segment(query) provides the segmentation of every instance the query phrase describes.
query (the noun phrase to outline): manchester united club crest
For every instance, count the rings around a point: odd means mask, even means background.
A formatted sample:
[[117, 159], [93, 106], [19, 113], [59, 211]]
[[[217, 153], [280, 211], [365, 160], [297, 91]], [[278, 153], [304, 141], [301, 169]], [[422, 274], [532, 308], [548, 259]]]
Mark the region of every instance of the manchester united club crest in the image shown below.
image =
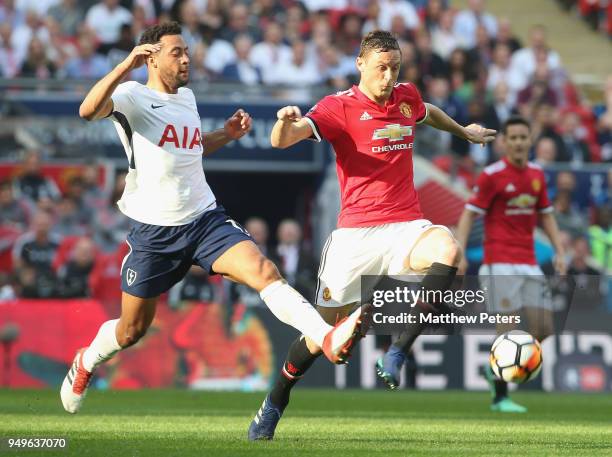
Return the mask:
[[325, 301], [329, 301], [331, 298], [331, 293], [328, 287], [325, 287], [323, 291], [323, 298]]
[[412, 116], [412, 112], [410, 107], [407, 103], [403, 102], [402, 102], [399, 107], [401, 113], [407, 118], [413, 117]]
[[541, 190], [541, 184], [540, 180], [536, 179], [532, 180], [532, 186], [533, 190], [537, 193], [538, 192]]

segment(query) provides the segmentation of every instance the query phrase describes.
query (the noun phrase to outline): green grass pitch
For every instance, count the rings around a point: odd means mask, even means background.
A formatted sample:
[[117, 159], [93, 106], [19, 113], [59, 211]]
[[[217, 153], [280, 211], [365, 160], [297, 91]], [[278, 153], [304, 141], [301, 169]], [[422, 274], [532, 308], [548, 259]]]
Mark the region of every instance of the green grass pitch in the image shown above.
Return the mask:
[[248, 426], [265, 394], [193, 392], [181, 390], [107, 391], [91, 391], [82, 412], [73, 416], [63, 412], [56, 390], [0, 390], [0, 437], [34, 436], [43, 437], [68, 437], [69, 449], [61, 451], [30, 451], [0, 450], [0, 456], [69, 455], [88, 456], [267, 456], [471, 456], [612, 456], [612, 396], [529, 393], [516, 393], [513, 398], [531, 408], [525, 415], [502, 415], [488, 411], [488, 395], [484, 393], [450, 392], [306, 390], [298, 388], [293, 393], [292, 402], [278, 428], [275, 441], [250, 443], [245, 439]]

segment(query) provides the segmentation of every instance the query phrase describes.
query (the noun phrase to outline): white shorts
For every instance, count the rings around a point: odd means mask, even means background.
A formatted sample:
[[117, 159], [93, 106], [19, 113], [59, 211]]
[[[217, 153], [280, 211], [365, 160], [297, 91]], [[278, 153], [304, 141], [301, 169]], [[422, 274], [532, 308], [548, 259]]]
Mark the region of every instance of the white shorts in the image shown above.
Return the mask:
[[396, 275], [417, 273], [406, 270], [403, 265], [405, 259], [412, 251], [419, 238], [426, 232], [433, 228], [442, 228], [450, 233], [447, 227], [433, 224], [429, 220], [421, 219], [408, 222], [391, 223], [372, 227], [354, 228], [341, 228], [332, 232], [325, 243], [320, 263], [316, 296], [316, 305], [326, 307], [337, 307], [361, 301], [361, 275]]
[[481, 265], [479, 272], [480, 287], [484, 290], [486, 287], [487, 307], [488, 312], [503, 313], [515, 312], [525, 307], [532, 307], [542, 309], [553, 310], [553, 304], [550, 287], [539, 265], [498, 263]]

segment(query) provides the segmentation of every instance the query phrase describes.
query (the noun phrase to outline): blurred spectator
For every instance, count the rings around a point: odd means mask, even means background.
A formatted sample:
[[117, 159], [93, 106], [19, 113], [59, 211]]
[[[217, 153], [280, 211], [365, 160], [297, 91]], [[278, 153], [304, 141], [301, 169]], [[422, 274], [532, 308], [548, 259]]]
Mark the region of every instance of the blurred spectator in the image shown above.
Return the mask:
[[100, 78], [107, 74], [111, 68], [106, 57], [100, 54], [95, 51], [95, 45], [91, 37], [86, 34], [82, 34], [78, 41], [78, 56], [69, 60], [64, 69], [65, 76], [68, 78], [80, 78], [95, 79]]
[[0, 181], [0, 225], [10, 225], [19, 229], [20, 230], [24, 230], [29, 225], [30, 213], [28, 206], [22, 201], [15, 199], [13, 192], [12, 184], [8, 181]]
[[251, 13], [256, 16], [258, 21], [257, 24], [260, 29], [265, 29], [269, 23], [283, 19], [285, 15], [287, 4], [283, 5], [277, 0], [256, 0], [252, 2], [251, 9]]
[[583, 236], [578, 236], [572, 240], [571, 257], [568, 267], [568, 275], [574, 286], [572, 288], [574, 292], [571, 303], [575, 306], [592, 308], [600, 306], [602, 301], [601, 288], [601, 274], [599, 270], [591, 266], [589, 241]]
[[89, 285], [89, 277], [93, 269], [96, 256], [96, 246], [90, 238], [83, 237], [78, 240], [74, 247], [69, 260], [65, 264], [61, 266], [58, 272], [59, 286], [58, 295], [64, 298], [73, 298], [90, 296]]
[[598, 264], [602, 266], [609, 271], [612, 271], [612, 205], [605, 205], [596, 209], [596, 213], [595, 224], [589, 227], [588, 231], [591, 244], [591, 249], [594, 257]]
[[81, 180], [83, 187], [83, 197], [87, 206], [93, 209], [103, 207], [106, 203], [107, 196], [104, 191], [99, 182], [99, 173], [98, 166], [94, 164], [89, 164], [85, 166], [81, 175]]
[[302, 2], [310, 12], [316, 12], [322, 10], [341, 10], [347, 7], [348, 0], [302, 0]]
[[52, 296], [55, 291], [55, 275], [52, 269], [52, 263], [59, 244], [59, 238], [51, 234], [52, 222], [51, 218], [45, 211], [34, 214], [31, 230], [18, 238], [13, 249], [13, 265], [17, 273], [20, 292], [20, 296], [35, 298], [43, 298]]
[[485, 12], [485, 0], [468, 0], [468, 9], [462, 10], [456, 15], [454, 23], [454, 34], [461, 40], [463, 49], [470, 49], [476, 46], [477, 39], [476, 34], [478, 26], [481, 24], [485, 27], [489, 37], [494, 38], [497, 34], [497, 20], [490, 14]]
[[532, 119], [535, 111], [539, 105], [544, 104], [550, 105], [553, 107], [558, 107], [558, 98], [550, 83], [548, 70], [546, 66], [542, 66], [537, 69], [531, 82], [522, 90], [518, 94], [517, 100], [518, 108], [521, 114], [528, 119]]
[[[453, 28], [453, 13], [449, 10], [444, 10], [441, 14], [439, 21], [431, 28], [432, 46], [433, 51], [441, 57], [445, 59], [448, 59], [453, 51], [460, 46], [460, 40], [455, 34]], [[437, 4], [441, 1], [436, 0]]]
[[514, 103], [510, 96], [507, 84], [504, 82], [500, 82], [494, 87], [493, 94], [493, 99], [491, 104], [489, 105], [485, 114], [484, 125], [499, 132], [504, 122], [512, 115]]
[[313, 60], [307, 59], [306, 46], [303, 41], [295, 41], [292, 46], [292, 57], [290, 62], [280, 62], [272, 68], [267, 70], [267, 79], [263, 81], [267, 84], [284, 84], [301, 87], [302, 86], [307, 86], [319, 83], [322, 79], [321, 73]]
[[[442, 26], [442, 23], [445, 13], [451, 13], [449, 17], [450, 21], [450, 26], [452, 29], [453, 19], [452, 12], [446, 7], [444, 1], [440, 0], [427, 0], [425, 6], [423, 16], [425, 25], [432, 35], [435, 29]], [[451, 52], [454, 46], [449, 49]], [[416, 2], [412, 2], [414, 6]]]
[[94, 220], [94, 238], [98, 246], [105, 252], [114, 252], [126, 238], [130, 228], [130, 221], [119, 209], [117, 204], [123, 193], [125, 186], [126, 171], [116, 174], [114, 185], [107, 206], [103, 207], [95, 213]]
[[23, 10], [16, 8], [15, 0], [3, 0], [2, 4], [0, 4], [0, 24], [5, 23], [9, 25], [13, 28], [19, 26], [25, 22], [25, 16]]
[[228, 42], [233, 42], [238, 35], [249, 35], [254, 41], [258, 41], [260, 37], [260, 29], [255, 24], [251, 23], [249, 9], [247, 5], [243, 3], [235, 3], [230, 8], [228, 14], [228, 21], [226, 26], [222, 28], [221, 38]]
[[612, 161], [612, 75], [609, 75], [606, 81], [604, 91], [604, 104], [599, 109], [597, 124], [597, 131], [598, 143], [601, 144], [601, 160], [608, 162]]
[[574, 237], [585, 233], [588, 226], [586, 217], [571, 203], [571, 194], [567, 192], [558, 192], [553, 200], [553, 204], [555, 211], [555, 216], [560, 229], [568, 232]]
[[546, 28], [542, 25], [536, 25], [531, 28], [529, 35], [529, 47], [522, 48], [513, 54], [511, 64], [513, 70], [519, 74], [526, 80], [531, 80], [537, 69], [537, 54], [542, 53], [548, 69], [555, 71], [561, 68], [561, 61], [558, 53], [550, 49], [547, 43]]
[[577, 113], [569, 111], [562, 116], [559, 132], [561, 136], [562, 146], [558, 156], [558, 161], [569, 162], [573, 165], [580, 165], [591, 160], [590, 152], [587, 143], [583, 140], [586, 136], [586, 131], [580, 123], [580, 119]]
[[[120, 31], [119, 40], [113, 43], [101, 46], [98, 50], [101, 54], [106, 54], [107, 56], [106, 60], [110, 68], [113, 68], [127, 58], [128, 56], [136, 45], [132, 31], [132, 24], [125, 24], [121, 26]], [[142, 66], [131, 71], [129, 78], [141, 81], [146, 81], [148, 75], [146, 65], [142, 65]]]
[[30, 202], [35, 203], [43, 198], [48, 198], [52, 200], [57, 200], [60, 196], [59, 190], [53, 180], [44, 176], [42, 172], [40, 154], [36, 151], [29, 151], [25, 156], [21, 169], [21, 173], [13, 182], [13, 188], [16, 198], [28, 198]]
[[313, 298], [315, 292], [314, 288], [316, 283], [316, 264], [314, 259], [310, 253], [302, 245], [302, 230], [298, 223], [292, 219], [284, 219], [279, 225], [277, 231], [278, 244], [276, 248], [276, 252], [279, 260], [278, 265], [281, 273], [293, 287], [305, 297]]
[[555, 142], [557, 154], [562, 148], [562, 141], [561, 136], [556, 132], [557, 124], [557, 113], [552, 106], [546, 103], [542, 103], [534, 108], [532, 122], [532, 134], [535, 141], [544, 137], [552, 139]]
[[20, 56], [23, 56], [27, 55], [28, 46], [32, 38], [36, 37], [44, 43], [49, 43], [49, 34], [43, 22], [36, 12], [32, 10], [26, 12], [25, 23], [14, 29], [11, 38], [12, 44]]
[[[428, 86], [427, 99], [433, 104], [441, 108], [461, 125], [466, 125], [467, 121], [467, 109], [462, 102], [450, 93], [450, 86], [447, 79], [441, 76], [432, 78]], [[454, 152], [459, 153], [463, 153], [467, 152], [467, 142], [456, 137], [447, 132], [437, 131], [439, 136], [436, 142], [438, 145], [435, 149], [443, 148], [441, 152], [447, 152], [449, 148]]]
[[214, 39], [206, 51], [205, 64], [206, 68], [216, 74], [220, 74], [225, 66], [236, 61], [236, 53], [232, 44], [222, 39]]
[[267, 222], [261, 218], [257, 217], [252, 217], [247, 219], [244, 226], [247, 231], [251, 236], [257, 245], [260, 251], [265, 255], [269, 257], [270, 250], [268, 245], [269, 229]]
[[[207, 81], [213, 79], [214, 75], [206, 66], [206, 63], [208, 48], [206, 44], [200, 41], [191, 51], [190, 62], [190, 81]], [[225, 77], [223, 77], [224, 81]]]
[[283, 65], [291, 65], [293, 58], [293, 53], [290, 47], [283, 43], [282, 29], [278, 23], [274, 22], [269, 24], [264, 33], [264, 41], [258, 43], [252, 47], [249, 58], [250, 63], [261, 71], [263, 82], [267, 84], [271, 76], [273, 77], [277, 67]]
[[342, 54], [335, 46], [331, 45], [321, 50], [321, 56], [324, 69], [323, 73], [326, 83], [338, 90], [344, 90], [349, 87], [356, 81], [355, 75], [357, 74], [355, 59]]
[[215, 289], [209, 280], [209, 274], [199, 266], [193, 265], [183, 279], [169, 290], [168, 303], [174, 308], [178, 308], [181, 301], [192, 301], [208, 303], [215, 301]]
[[494, 47], [500, 44], [508, 46], [512, 55], [523, 46], [513, 33], [512, 28], [511, 21], [507, 18], [501, 18], [498, 22], [498, 27], [497, 36], [493, 40], [492, 46]]
[[516, 100], [517, 93], [526, 86], [527, 81], [523, 79], [523, 75], [513, 71], [510, 65], [511, 57], [511, 49], [505, 44], [497, 44], [494, 50], [493, 57], [493, 63], [488, 69], [487, 89], [491, 90], [497, 86], [501, 82], [505, 83], [510, 92], [509, 96], [512, 100]]
[[87, 225], [81, 221], [79, 212], [75, 201], [67, 197], [63, 197], [56, 205], [56, 218], [52, 232], [62, 237], [73, 236], [83, 236], [88, 233], [88, 229]]
[[400, 17], [405, 27], [410, 30], [416, 30], [419, 26], [420, 20], [416, 10], [410, 2], [402, 0], [379, 0], [380, 9], [379, 13], [378, 22], [379, 27], [383, 30], [390, 30], [391, 28], [392, 22], [395, 17]]
[[201, 25], [197, 11], [197, 9], [193, 1], [189, 0], [182, 3], [179, 8], [179, 15], [178, 20], [181, 24], [182, 28], [182, 35], [188, 47], [192, 49], [200, 42], [202, 41]]
[[380, 5], [378, 0], [369, 0], [368, 5], [366, 11], [366, 15], [364, 24], [362, 28], [362, 36], [364, 36], [371, 31], [381, 29], [381, 26], [379, 25], [380, 9], [381, 11]]
[[535, 147], [535, 157], [534, 161], [538, 164], [543, 167], [552, 164], [556, 161], [557, 155], [556, 144], [551, 138], [547, 137], [542, 137], [536, 142]]
[[261, 71], [249, 62], [249, 57], [253, 44], [252, 38], [246, 34], [240, 34], [235, 37], [234, 42], [234, 47], [236, 55], [236, 61], [225, 66], [222, 71], [222, 78], [230, 82], [239, 82], [248, 85], [253, 85], [261, 83]]
[[304, 5], [299, 2], [290, 4], [286, 11], [286, 18], [284, 24], [284, 32], [286, 39], [290, 42], [297, 40], [302, 39], [306, 36], [310, 25], [307, 16], [307, 11]]
[[84, 181], [82, 177], [77, 175], [69, 179], [67, 185], [65, 195], [66, 197], [74, 202], [76, 221], [80, 224], [85, 226], [91, 223], [93, 219], [93, 213], [94, 209], [88, 204], [86, 196], [86, 190]]
[[354, 11], [349, 10], [340, 16], [339, 29], [335, 39], [336, 46], [344, 55], [355, 57], [359, 54], [360, 45], [362, 37], [361, 32], [362, 26], [363, 28], [364, 19], [361, 15]]
[[477, 72], [481, 69], [486, 70], [493, 60], [492, 41], [484, 25], [479, 25], [476, 29], [476, 37], [475, 44], [468, 52], [468, 63], [475, 68]]
[[76, 36], [79, 29], [84, 19], [84, 12], [81, 8], [77, 0], [62, 0], [61, 2], [51, 7], [48, 12], [48, 16], [52, 18], [59, 24], [62, 34], [68, 36]]
[[0, 76], [7, 78], [13, 78], [18, 74], [21, 68], [24, 56], [14, 45], [12, 39], [13, 27], [7, 22], [3, 23], [0, 23]]
[[596, 206], [600, 206], [607, 205], [612, 206], [612, 168], [607, 171], [607, 179], [606, 185], [594, 198], [594, 202]]
[[36, 37], [33, 37], [30, 42], [26, 59], [21, 69], [20, 75], [26, 77], [32, 77], [40, 80], [54, 77], [57, 69], [55, 65], [47, 56], [45, 47], [41, 40]]
[[99, 41], [104, 44], [111, 44], [119, 40], [120, 29], [123, 24], [129, 24], [132, 19], [132, 15], [129, 10], [119, 5], [119, 0], [102, 0], [90, 8], [87, 13], [85, 21], [88, 27], [94, 30]]
[[12, 275], [0, 271], [0, 303], [2, 302], [16, 300], [17, 296], [13, 287], [12, 283], [13, 279]]
[[77, 56], [78, 54], [78, 50], [73, 39], [63, 34], [57, 21], [51, 17], [47, 17], [46, 22], [47, 29], [49, 33], [49, 40], [46, 44], [48, 57], [55, 65], [59, 69], [56, 72], [56, 76], [61, 73], [60, 69], [65, 65], [68, 60]]
[[45, 16], [50, 8], [56, 5], [61, 0], [16, 0], [16, 7], [22, 11], [34, 10], [40, 17]]
[[418, 32], [415, 39], [417, 54], [417, 61], [419, 68], [420, 75], [427, 75], [431, 77], [445, 76], [449, 73], [447, 64], [442, 58], [433, 52], [431, 41], [431, 38], [427, 30], [423, 29]]

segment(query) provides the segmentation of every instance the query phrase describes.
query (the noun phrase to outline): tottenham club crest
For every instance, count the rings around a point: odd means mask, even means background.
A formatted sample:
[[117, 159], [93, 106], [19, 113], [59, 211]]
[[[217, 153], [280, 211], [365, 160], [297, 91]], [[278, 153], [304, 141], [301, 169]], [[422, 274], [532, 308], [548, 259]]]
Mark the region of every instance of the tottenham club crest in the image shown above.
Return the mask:
[[135, 281], [138, 273], [130, 268], [128, 268], [126, 272], [126, 281], [128, 286], [131, 286], [134, 282]]

